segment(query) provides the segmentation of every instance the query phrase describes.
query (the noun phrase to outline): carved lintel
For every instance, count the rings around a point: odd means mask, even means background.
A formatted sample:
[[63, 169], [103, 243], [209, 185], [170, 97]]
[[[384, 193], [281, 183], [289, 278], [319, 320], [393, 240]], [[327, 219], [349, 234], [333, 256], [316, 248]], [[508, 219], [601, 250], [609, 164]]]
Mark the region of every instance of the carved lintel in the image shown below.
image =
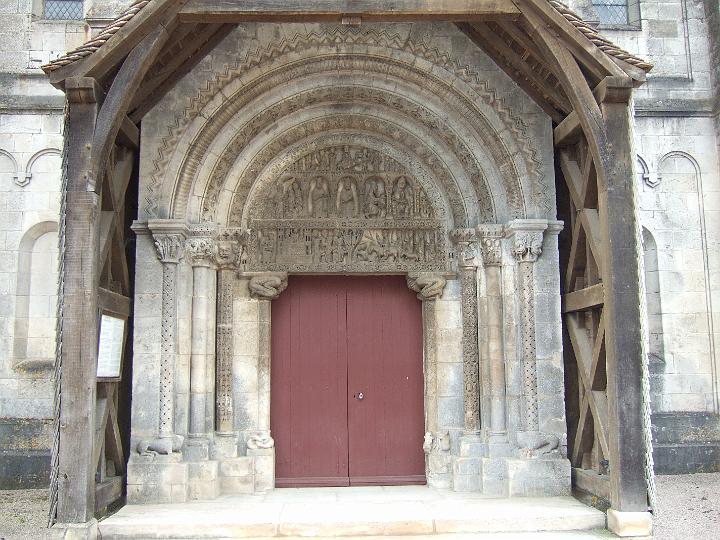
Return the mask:
[[439, 299], [442, 295], [447, 281], [442, 275], [433, 273], [411, 273], [406, 276], [408, 288], [418, 293], [418, 298], [423, 301], [429, 301]]
[[502, 225], [480, 225], [477, 229], [479, 240], [479, 244], [483, 266], [500, 266], [502, 262], [502, 247], [503, 229]]
[[252, 276], [249, 282], [249, 289], [252, 298], [263, 300], [272, 300], [277, 298], [286, 288], [288, 283], [287, 274], [278, 274], [267, 274]]

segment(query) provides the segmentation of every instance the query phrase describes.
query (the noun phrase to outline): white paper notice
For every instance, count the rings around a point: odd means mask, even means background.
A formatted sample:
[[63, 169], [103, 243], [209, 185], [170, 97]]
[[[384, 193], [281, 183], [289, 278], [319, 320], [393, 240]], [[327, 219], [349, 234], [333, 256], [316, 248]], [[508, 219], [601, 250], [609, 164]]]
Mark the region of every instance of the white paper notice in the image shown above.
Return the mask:
[[98, 355], [97, 378], [115, 378], [120, 377], [123, 339], [125, 330], [125, 320], [123, 319], [103, 314], [101, 321], [100, 335]]

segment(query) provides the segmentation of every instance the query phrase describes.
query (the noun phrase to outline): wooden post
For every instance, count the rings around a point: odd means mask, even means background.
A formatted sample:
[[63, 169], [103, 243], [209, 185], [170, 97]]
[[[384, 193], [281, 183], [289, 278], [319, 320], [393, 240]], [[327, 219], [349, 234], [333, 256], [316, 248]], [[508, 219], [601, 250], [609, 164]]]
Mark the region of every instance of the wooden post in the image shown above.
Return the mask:
[[87, 189], [96, 172], [91, 171], [92, 144], [102, 91], [93, 78], [79, 78], [66, 80], [66, 92], [69, 108], [67, 153], [66, 236], [64, 259], [64, 307], [62, 323], [62, 375], [60, 383], [60, 428], [57, 523], [85, 523], [93, 519], [95, 507], [95, 465], [93, 460], [95, 435], [96, 375], [98, 338], [99, 236], [100, 194]]
[[607, 76], [596, 91], [605, 123], [605, 132], [612, 135], [612, 144], [605, 145], [605, 175], [598, 175], [598, 201], [603, 252], [605, 259], [603, 281], [605, 293], [605, 341], [607, 364], [607, 386], [608, 400], [611, 501], [614, 511], [647, 512], [647, 490], [644, 476], [645, 458], [645, 447], [642, 428], [641, 353], [640, 306], [636, 203], [633, 196], [634, 162], [629, 102], [632, 88], [629, 81]]

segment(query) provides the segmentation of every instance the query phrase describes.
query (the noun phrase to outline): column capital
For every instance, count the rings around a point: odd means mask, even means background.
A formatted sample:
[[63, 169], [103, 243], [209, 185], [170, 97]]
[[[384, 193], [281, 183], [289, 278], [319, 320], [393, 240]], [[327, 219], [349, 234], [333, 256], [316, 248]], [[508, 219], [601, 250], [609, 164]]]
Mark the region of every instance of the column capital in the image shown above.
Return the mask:
[[477, 233], [479, 240], [480, 251], [482, 260], [484, 266], [500, 266], [502, 262], [502, 241], [504, 234], [504, 226], [494, 224], [492, 225], [479, 225], [477, 228]]
[[187, 223], [177, 220], [152, 219], [145, 223], [139, 222], [133, 223], [132, 230], [137, 234], [152, 234], [158, 257], [162, 263], [177, 264], [181, 260], [184, 254], [184, 241], [187, 236]]
[[286, 273], [268, 273], [264, 274], [254, 275], [250, 278], [249, 285], [250, 294], [252, 298], [263, 300], [275, 300], [287, 288], [288, 282], [288, 277]]
[[444, 288], [447, 282], [446, 278], [440, 274], [436, 273], [423, 273], [409, 273], [406, 277], [407, 284], [410, 289], [418, 293], [417, 297], [422, 301], [431, 301], [441, 298], [444, 291]]
[[512, 239], [513, 243], [512, 252], [518, 262], [536, 262], [542, 252], [543, 240], [544, 231], [548, 229], [548, 221], [537, 219], [528, 219], [524, 220], [514, 220], [509, 223], [506, 229], [506, 236]]
[[244, 259], [243, 255], [246, 254], [246, 249], [250, 234], [250, 231], [246, 229], [236, 229], [223, 229], [219, 231], [215, 238], [216, 247], [215, 258], [215, 262], [218, 268], [223, 269], [237, 269], [241, 267]]
[[202, 237], [192, 236], [185, 242], [185, 249], [191, 264], [194, 267], [213, 267], [215, 264], [216, 252], [216, 248], [214, 240], [208, 237]]
[[451, 231], [450, 236], [453, 243], [457, 246], [458, 258], [458, 264], [460, 268], [477, 268], [476, 253], [475, 249], [478, 238], [475, 229], [471, 228], [459, 228]]

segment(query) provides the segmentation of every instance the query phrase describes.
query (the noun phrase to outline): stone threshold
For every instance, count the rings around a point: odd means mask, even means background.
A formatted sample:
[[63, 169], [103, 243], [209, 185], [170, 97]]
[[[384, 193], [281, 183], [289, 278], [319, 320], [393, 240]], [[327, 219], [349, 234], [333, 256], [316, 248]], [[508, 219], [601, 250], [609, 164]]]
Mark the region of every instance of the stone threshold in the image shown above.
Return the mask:
[[128, 505], [99, 523], [99, 532], [103, 540], [138, 538], [169, 539], [271, 538], [278, 537], [346, 537], [450, 535], [459, 539], [456, 533], [518, 533], [592, 531], [596, 538], [612, 538], [596, 530], [605, 528], [606, 519], [603, 513], [570, 497], [516, 498], [490, 498], [477, 493], [460, 493], [421, 486], [378, 487], [276, 489], [263, 494], [221, 497], [212, 501], [151, 505]]

